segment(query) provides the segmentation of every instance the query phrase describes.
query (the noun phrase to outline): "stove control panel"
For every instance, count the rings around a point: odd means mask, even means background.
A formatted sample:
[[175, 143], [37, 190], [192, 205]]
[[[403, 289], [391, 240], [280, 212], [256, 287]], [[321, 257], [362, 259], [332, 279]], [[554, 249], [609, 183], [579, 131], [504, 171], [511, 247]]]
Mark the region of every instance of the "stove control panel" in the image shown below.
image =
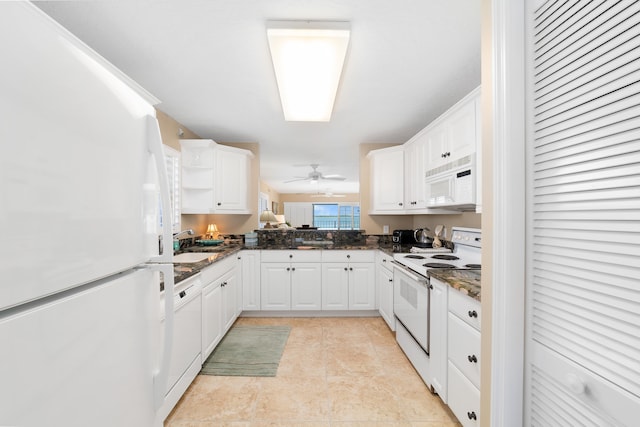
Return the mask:
[[460, 244], [474, 247], [481, 248], [481, 230], [472, 228], [452, 227], [452, 235], [451, 240], [456, 244]]

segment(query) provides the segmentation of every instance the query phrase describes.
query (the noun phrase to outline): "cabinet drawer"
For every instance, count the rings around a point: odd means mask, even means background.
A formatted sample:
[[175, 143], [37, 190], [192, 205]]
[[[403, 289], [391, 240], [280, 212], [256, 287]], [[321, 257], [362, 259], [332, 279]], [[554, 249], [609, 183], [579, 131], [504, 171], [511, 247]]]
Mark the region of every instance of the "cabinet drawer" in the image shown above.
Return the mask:
[[459, 421], [465, 427], [475, 427], [480, 425], [480, 391], [449, 361], [448, 368], [448, 405]]
[[388, 270], [388, 271], [393, 272], [393, 266], [392, 262], [393, 260], [393, 256], [389, 255], [384, 252], [380, 251], [378, 251], [377, 256], [377, 263], [381, 266]]
[[263, 250], [261, 253], [261, 262], [322, 262], [322, 250], [317, 250]]
[[449, 313], [448, 318], [448, 358], [478, 389], [480, 385], [480, 372], [481, 358], [480, 360], [481, 337], [480, 332], [471, 327], [454, 314]]
[[322, 261], [325, 262], [375, 262], [375, 251], [369, 250], [357, 250], [353, 251], [345, 250], [323, 250], [322, 253]]
[[480, 331], [481, 321], [481, 307], [480, 302], [466, 295], [461, 292], [451, 288], [449, 292], [449, 300], [448, 305], [449, 311], [454, 313], [468, 324]]

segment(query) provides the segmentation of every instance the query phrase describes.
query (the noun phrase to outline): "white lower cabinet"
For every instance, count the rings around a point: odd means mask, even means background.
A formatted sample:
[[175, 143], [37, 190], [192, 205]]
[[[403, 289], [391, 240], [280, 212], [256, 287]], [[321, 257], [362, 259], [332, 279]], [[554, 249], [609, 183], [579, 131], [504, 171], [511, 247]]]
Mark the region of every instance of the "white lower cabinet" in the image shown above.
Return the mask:
[[293, 251], [271, 250], [262, 252], [261, 256], [260, 281], [260, 292], [261, 310], [321, 310], [321, 255], [320, 251]]
[[391, 263], [393, 257], [381, 251], [379, 251], [377, 255], [376, 270], [376, 276], [379, 313], [392, 331], [395, 331], [395, 319], [393, 311], [393, 271]]
[[480, 302], [465, 295], [454, 289], [450, 288], [448, 302], [448, 368], [447, 372], [448, 378], [448, 405], [463, 426], [478, 426], [480, 417], [480, 371], [481, 367], [480, 352]]
[[431, 380], [430, 382], [434, 390], [446, 404], [448, 400], [448, 384], [447, 380], [448, 366], [447, 361], [448, 347], [447, 343], [448, 333], [448, 298], [449, 286], [432, 277], [430, 281], [431, 288], [430, 315], [431, 328], [430, 331], [430, 350], [431, 368], [430, 372]]
[[290, 263], [261, 263], [261, 310], [289, 310], [291, 307], [291, 302]]
[[242, 291], [241, 293], [242, 297], [241, 301], [243, 310], [260, 310], [261, 304], [261, 288], [260, 284], [261, 264], [260, 250], [244, 250], [239, 253], [240, 260]]
[[222, 337], [222, 317], [220, 314], [222, 311], [222, 289], [220, 281], [216, 281], [209, 284], [203, 288], [202, 309], [202, 363], [208, 357]]
[[376, 310], [375, 251], [361, 250], [359, 251], [323, 251], [322, 258], [322, 310]]
[[238, 285], [237, 256], [231, 256], [206, 268], [201, 271], [203, 285], [202, 296], [202, 318], [201, 361], [204, 362], [224, 335], [233, 324], [238, 316], [237, 305], [237, 289]]
[[449, 399], [447, 403], [451, 410], [456, 416], [461, 424], [466, 427], [471, 426], [480, 426], [480, 394], [479, 389], [474, 386], [456, 367], [453, 363], [448, 362], [448, 391]]
[[236, 319], [238, 314], [237, 311], [237, 289], [239, 285], [238, 282], [237, 271], [235, 267], [232, 270], [225, 274], [221, 280], [220, 286], [222, 289], [223, 305], [222, 310], [223, 328], [225, 332], [232, 326]]

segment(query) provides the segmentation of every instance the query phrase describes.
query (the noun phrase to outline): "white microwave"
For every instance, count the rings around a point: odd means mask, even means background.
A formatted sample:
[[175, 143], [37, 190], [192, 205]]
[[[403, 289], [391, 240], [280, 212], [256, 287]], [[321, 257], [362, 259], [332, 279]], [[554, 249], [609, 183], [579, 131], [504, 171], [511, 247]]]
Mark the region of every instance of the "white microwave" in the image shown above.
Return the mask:
[[456, 165], [451, 169], [434, 174], [426, 173], [426, 199], [428, 207], [454, 207], [458, 209], [471, 209], [475, 208], [476, 175], [475, 165], [470, 157], [469, 161]]

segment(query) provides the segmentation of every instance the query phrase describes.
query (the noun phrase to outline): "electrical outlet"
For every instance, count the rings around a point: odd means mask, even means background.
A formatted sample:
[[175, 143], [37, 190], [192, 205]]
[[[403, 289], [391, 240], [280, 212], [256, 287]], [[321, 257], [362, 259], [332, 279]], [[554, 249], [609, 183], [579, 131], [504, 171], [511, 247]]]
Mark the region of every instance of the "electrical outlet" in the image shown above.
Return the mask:
[[389, 225], [383, 225], [383, 234], [389, 234]]

